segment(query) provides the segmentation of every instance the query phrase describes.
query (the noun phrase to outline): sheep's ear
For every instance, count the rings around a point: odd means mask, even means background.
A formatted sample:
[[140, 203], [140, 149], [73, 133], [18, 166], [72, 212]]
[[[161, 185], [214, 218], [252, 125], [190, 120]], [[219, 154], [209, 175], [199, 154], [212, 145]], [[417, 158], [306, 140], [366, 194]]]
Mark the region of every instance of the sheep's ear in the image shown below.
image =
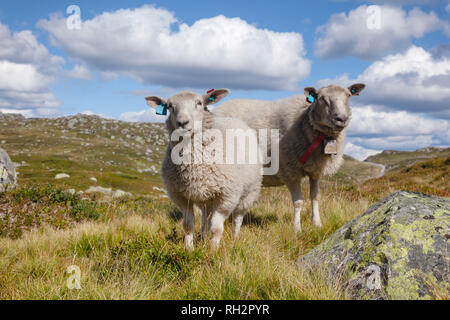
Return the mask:
[[229, 90], [227, 89], [217, 89], [203, 96], [205, 104], [206, 105], [214, 104], [218, 102], [224, 98], [229, 94]]
[[156, 96], [150, 96], [145, 98], [147, 103], [149, 107], [156, 109], [158, 106], [163, 105], [163, 106], [166, 105], [166, 100], [158, 97]]
[[313, 103], [314, 103], [317, 97], [317, 92], [315, 88], [311, 87], [307, 87], [304, 89], [304, 93], [306, 97], [306, 101], [312, 104]]
[[348, 88], [348, 89], [353, 96], [359, 96], [359, 93], [365, 88], [365, 84], [359, 83], [358, 84], [354, 84], [349, 87]]
[[306, 97], [310, 96], [311, 94], [314, 98], [315, 97], [317, 96], [317, 92], [315, 88], [313, 87], [308, 87], [304, 88], [304, 93]]

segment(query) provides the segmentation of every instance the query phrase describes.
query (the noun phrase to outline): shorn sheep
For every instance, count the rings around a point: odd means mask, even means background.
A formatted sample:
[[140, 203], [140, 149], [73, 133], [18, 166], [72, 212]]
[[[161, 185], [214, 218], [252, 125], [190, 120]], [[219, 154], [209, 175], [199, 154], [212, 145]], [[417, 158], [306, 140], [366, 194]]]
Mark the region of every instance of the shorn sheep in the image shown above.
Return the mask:
[[[233, 236], [237, 237], [246, 212], [258, 198], [262, 180], [262, 166], [259, 160], [249, 163], [221, 161], [228, 132], [245, 132], [250, 135], [254, 134], [254, 140], [257, 141], [256, 134], [241, 119], [223, 118], [217, 118], [208, 110], [207, 106], [218, 102], [228, 95], [229, 91], [225, 89], [218, 89], [204, 95], [188, 92], [181, 92], [166, 100], [155, 96], [145, 98], [148, 105], [156, 109], [157, 113], [164, 114], [170, 112], [166, 125], [170, 139], [162, 165], [161, 176], [169, 197], [183, 213], [186, 249], [194, 248], [194, 204], [202, 210], [202, 235], [204, 239], [210, 230], [212, 234], [211, 245], [214, 249], [218, 247], [223, 233], [225, 220], [231, 215], [233, 219]], [[186, 156], [190, 153], [191, 157], [186, 161], [174, 160], [174, 156]], [[246, 152], [238, 147], [237, 152]], [[231, 133], [233, 141], [237, 137]]]
[[347, 88], [331, 85], [318, 89], [310, 87], [304, 89], [304, 95], [298, 95], [275, 101], [260, 101], [241, 99], [227, 101], [213, 111], [216, 116], [231, 116], [242, 119], [251, 127], [255, 129], [279, 129], [280, 138], [279, 145], [279, 170], [276, 175], [264, 176], [263, 186], [275, 186], [286, 185], [291, 194], [294, 207], [294, 227], [296, 231], [301, 232], [301, 225], [300, 214], [304, 203], [301, 188], [301, 178], [305, 176], [309, 177], [312, 208], [312, 221], [317, 228], [322, 226], [319, 211], [319, 180], [322, 176], [334, 174], [342, 164], [346, 129], [350, 121], [351, 113], [349, 102], [350, 97], [357, 95], [365, 88], [365, 84], [355, 84]]

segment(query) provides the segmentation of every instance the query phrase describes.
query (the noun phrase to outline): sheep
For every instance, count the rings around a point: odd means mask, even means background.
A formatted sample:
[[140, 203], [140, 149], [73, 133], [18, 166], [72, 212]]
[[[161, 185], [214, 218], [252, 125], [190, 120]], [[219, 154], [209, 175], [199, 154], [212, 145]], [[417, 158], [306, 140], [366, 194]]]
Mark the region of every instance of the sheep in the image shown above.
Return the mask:
[[[231, 214], [233, 222], [233, 236], [237, 238], [246, 211], [252, 206], [259, 196], [262, 180], [262, 165], [259, 160], [254, 163], [232, 163], [220, 161], [210, 161], [218, 154], [224, 150], [208, 149], [215, 140], [219, 148], [223, 148], [226, 144], [227, 134], [231, 130], [244, 130], [236, 132], [245, 132], [257, 142], [256, 134], [245, 122], [239, 119], [226, 118], [217, 118], [207, 109], [208, 105], [217, 103], [229, 94], [228, 89], [218, 89], [203, 95], [185, 91], [176, 94], [167, 100], [153, 96], [146, 98], [148, 105], [163, 114], [171, 112], [166, 122], [166, 127], [171, 137], [165, 155], [161, 169], [161, 176], [169, 197], [183, 213], [183, 226], [185, 233], [185, 245], [188, 250], [193, 249], [194, 219], [193, 204], [202, 210], [202, 237], [206, 238], [209, 230], [212, 234], [211, 245], [213, 249], [218, 249], [224, 228], [224, 222]], [[190, 156], [204, 161], [173, 161], [174, 154], [186, 156], [190, 151], [180, 148], [181, 143], [175, 133], [182, 133], [183, 141], [194, 141]], [[222, 143], [218, 137], [210, 138], [217, 133], [223, 138]]]
[[[355, 84], [347, 88], [334, 85], [323, 87], [318, 90], [310, 87], [304, 88], [304, 95], [297, 95], [275, 101], [259, 101], [244, 99], [227, 101], [213, 111], [216, 116], [231, 116], [242, 119], [251, 127], [255, 129], [279, 129], [280, 138], [279, 143], [279, 172], [275, 175], [265, 175], [263, 179], [263, 186], [275, 186], [286, 185], [291, 194], [294, 208], [294, 228], [297, 232], [301, 232], [300, 213], [304, 204], [301, 187], [301, 178], [305, 176], [309, 177], [312, 208], [312, 220], [314, 227], [322, 227], [319, 210], [319, 180], [322, 176], [335, 174], [343, 162], [344, 143], [346, 135], [346, 129], [350, 121], [351, 115], [349, 104], [349, 98], [360, 93], [365, 88], [365, 84]], [[336, 154], [324, 154], [323, 150], [319, 145], [325, 136], [328, 140], [337, 140]], [[315, 150], [312, 145], [318, 146]]]

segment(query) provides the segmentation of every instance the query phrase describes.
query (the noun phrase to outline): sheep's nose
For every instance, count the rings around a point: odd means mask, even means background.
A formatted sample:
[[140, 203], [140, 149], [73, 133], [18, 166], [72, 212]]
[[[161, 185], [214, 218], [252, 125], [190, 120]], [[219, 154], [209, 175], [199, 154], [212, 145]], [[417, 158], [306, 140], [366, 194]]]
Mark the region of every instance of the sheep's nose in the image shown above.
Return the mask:
[[189, 120], [182, 122], [178, 121], [177, 123], [179, 127], [184, 128], [189, 124]]
[[334, 119], [337, 125], [341, 126], [345, 126], [346, 123], [348, 119], [348, 117], [343, 115], [339, 115], [338, 117], [337, 115]]

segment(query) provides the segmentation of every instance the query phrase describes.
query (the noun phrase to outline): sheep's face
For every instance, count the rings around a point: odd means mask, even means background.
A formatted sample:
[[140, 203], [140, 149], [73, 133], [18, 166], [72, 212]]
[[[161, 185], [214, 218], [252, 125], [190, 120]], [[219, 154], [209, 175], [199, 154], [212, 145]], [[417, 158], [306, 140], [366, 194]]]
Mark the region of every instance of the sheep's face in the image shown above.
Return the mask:
[[218, 89], [220, 90], [215, 90], [205, 95], [202, 95], [190, 92], [181, 92], [173, 96], [166, 100], [155, 96], [146, 98], [148, 106], [155, 108], [164, 108], [169, 111], [170, 115], [166, 121], [166, 126], [171, 132], [177, 129], [182, 129], [194, 133], [195, 131], [202, 130], [205, 113], [209, 113], [207, 106], [218, 102], [228, 95], [229, 91], [226, 89]]
[[305, 88], [305, 96], [314, 96], [314, 101], [312, 105], [314, 116], [314, 122], [320, 126], [328, 128], [332, 132], [339, 132], [348, 126], [351, 118], [351, 110], [349, 104], [350, 97], [357, 95], [364, 89], [365, 85], [363, 84], [355, 84], [347, 88], [333, 85], [321, 88], [317, 91], [313, 88]]

